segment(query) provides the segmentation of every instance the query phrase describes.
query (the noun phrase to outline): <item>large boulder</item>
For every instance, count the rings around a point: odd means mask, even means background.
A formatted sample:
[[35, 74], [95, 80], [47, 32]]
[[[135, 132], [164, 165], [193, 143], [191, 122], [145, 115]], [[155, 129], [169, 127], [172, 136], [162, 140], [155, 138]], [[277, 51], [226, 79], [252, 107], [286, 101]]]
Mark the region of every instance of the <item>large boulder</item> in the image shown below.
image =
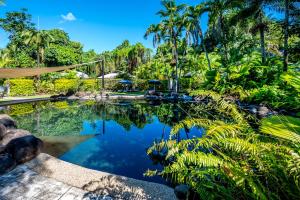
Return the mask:
[[8, 129], [3, 135], [0, 141], [0, 145], [6, 145], [11, 141], [14, 139], [19, 138], [26, 136], [27, 136], [31, 135], [31, 133], [25, 130], [19, 129]]
[[21, 164], [31, 160], [35, 158], [41, 151], [43, 146], [43, 142], [39, 139], [31, 135], [27, 136], [26, 136], [18, 138], [12, 140], [6, 145], [5, 152], [11, 155], [14, 160], [15, 160], [17, 164]]
[[179, 185], [174, 188], [174, 192], [178, 200], [187, 200], [189, 199], [190, 187], [187, 185], [181, 184], [183, 185]]
[[10, 154], [6, 153], [4, 154], [0, 154], [0, 176], [10, 171], [16, 167], [16, 162], [12, 157]]
[[0, 117], [0, 124], [4, 125], [6, 128], [17, 128], [17, 124], [10, 116], [5, 114], [1, 114]]
[[6, 127], [4, 125], [0, 124], [0, 142], [5, 135], [7, 131]]

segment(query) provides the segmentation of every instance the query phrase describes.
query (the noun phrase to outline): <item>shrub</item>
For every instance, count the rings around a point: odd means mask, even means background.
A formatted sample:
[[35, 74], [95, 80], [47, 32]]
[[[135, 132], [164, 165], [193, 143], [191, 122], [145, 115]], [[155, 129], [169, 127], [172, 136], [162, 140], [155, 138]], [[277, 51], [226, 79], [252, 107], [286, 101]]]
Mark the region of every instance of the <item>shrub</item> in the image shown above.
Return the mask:
[[78, 90], [79, 84], [79, 80], [77, 79], [58, 79], [54, 81], [55, 92], [60, 93], [66, 93], [70, 91], [75, 92]]
[[12, 79], [8, 81], [7, 80], [5, 84], [7, 84], [9, 81], [10, 87], [10, 96], [27, 96], [34, 95], [36, 94], [35, 90], [34, 81], [29, 79]]
[[41, 81], [40, 85], [39, 83], [38, 92], [40, 94], [51, 94], [55, 93], [55, 87], [52, 81]]
[[87, 80], [83, 80], [80, 86], [80, 90], [83, 91], [99, 91], [100, 87], [101, 87], [100, 85], [100, 81], [96, 79], [85, 79]]
[[[105, 79], [105, 90], [108, 90], [115, 91], [119, 90], [123, 88], [121, 83], [120, 85], [119, 82], [122, 79]], [[100, 89], [102, 88], [102, 84], [101, 81], [103, 80], [100, 80]]]

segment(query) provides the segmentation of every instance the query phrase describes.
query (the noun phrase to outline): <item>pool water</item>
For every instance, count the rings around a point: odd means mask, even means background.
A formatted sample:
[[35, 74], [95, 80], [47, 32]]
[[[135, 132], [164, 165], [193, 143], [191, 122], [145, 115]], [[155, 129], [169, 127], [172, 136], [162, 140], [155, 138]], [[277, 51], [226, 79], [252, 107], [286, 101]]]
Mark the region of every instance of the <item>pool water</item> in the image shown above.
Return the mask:
[[[162, 183], [166, 181], [160, 177], [145, 177], [143, 174], [149, 169], [154, 170], [163, 168], [160, 164], [152, 160], [146, 153], [147, 149], [152, 146], [154, 142], [168, 139], [171, 127], [188, 116], [192, 105], [188, 104], [174, 104], [157, 102], [155, 103], [141, 101], [127, 102], [114, 101], [97, 103], [92, 101], [81, 102], [75, 101], [64, 101], [60, 102], [41, 102], [12, 105], [4, 108], [3, 112], [11, 115], [17, 120], [19, 128], [25, 129], [30, 131], [35, 135], [43, 140], [45, 144], [44, 152], [59, 158], [65, 161], [88, 168], [125, 176], [137, 179]], [[192, 128], [191, 130], [185, 129], [180, 131], [176, 138], [180, 140], [195, 137], [201, 137], [203, 133], [203, 129]]]

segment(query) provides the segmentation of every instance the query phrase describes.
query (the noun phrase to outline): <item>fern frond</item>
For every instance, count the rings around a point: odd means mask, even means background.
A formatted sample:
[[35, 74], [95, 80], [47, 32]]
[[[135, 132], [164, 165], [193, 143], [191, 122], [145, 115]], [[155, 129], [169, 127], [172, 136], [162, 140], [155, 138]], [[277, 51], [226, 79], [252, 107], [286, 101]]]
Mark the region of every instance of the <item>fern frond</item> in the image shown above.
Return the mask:
[[300, 119], [295, 118], [287, 116], [271, 116], [273, 117], [266, 118], [262, 120], [262, 125], [261, 123], [260, 131], [265, 134], [275, 137], [281, 138], [289, 141], [294, 142], [300, 143]]
[[186, 127], [187, 128], [191, 128], [196, 126], [197, 127], [203, 127], [203, 128], [207, 127], [213, 123], [214, 122], [208, 119], [187, 119], [185, 120], [184, 120], [178, 123], [174, 126], [173, 127], [171, 131], [171, 136], [177, 133], [182, 129]]

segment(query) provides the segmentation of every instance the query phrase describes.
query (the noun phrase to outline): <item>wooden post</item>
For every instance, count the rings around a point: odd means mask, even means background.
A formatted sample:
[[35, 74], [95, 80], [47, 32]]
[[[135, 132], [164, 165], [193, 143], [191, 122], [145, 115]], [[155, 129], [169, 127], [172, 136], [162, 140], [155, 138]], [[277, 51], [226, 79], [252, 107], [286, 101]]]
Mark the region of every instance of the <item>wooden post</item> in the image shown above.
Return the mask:
[[105, 65], [104, 59], [101, 61], [102, 65], [102, 93], [105, 89], [105, 85], [104, 78], [104, 72], [105, 74], [104, 69], [104, 63]]

